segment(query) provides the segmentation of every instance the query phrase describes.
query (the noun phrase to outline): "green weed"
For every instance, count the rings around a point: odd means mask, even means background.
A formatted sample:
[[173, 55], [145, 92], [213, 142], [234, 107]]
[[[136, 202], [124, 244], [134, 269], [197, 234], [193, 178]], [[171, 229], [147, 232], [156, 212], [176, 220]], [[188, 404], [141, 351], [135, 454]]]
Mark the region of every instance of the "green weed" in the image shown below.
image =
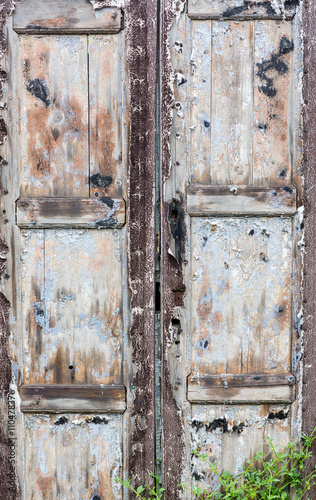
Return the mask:
[[[207, 500], [301, 500], [316, 483], [316, 467], [308, 474], [304, 473], [307, 462], [312, 455], [311, 446], [316, 437], [316, 428], [310, 436], [303, 435], [301, 444], [290, 443], [285, 447], [275, 446], [271, 438], [269, 441], [271, 451], [266, 459], [261, 452], [256, 454], [252, 460], [248, 460], [247, 463], [239, 474], [233, 475], [227, 471], [220, 474], [217, 470], [216, 465], [209, 462], [206, 455], [200, 454], [196, 451], [191, 452], [202, 459], [218, 479], [219, 486], [212, 491], [197, 487], [188, 487], [185, 483], [178, 486], [193, 493], [196, 499]], [[136, 497], [142, 500], [163, 499], [165, 489], [160, 487], [160, 479], [155, 474], [151, 474], [155, 481], [155, 487], [147, 485], [133, 489], [130, 480], [124, 481], [120, 479], [115, 480], [136, 494]]]

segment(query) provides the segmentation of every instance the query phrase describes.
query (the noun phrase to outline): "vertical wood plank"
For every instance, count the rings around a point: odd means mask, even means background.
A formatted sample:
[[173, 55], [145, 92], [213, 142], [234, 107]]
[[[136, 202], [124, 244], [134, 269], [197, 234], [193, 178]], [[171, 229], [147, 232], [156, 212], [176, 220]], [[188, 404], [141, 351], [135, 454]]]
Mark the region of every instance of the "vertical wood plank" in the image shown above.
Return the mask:
[[108, 500], [118, 500], [122, 498], [123, 488], [115, 482], [116, 477], [121, 477], [122, 457], [124, 453], [122, 446], [122, 417], [118, 415], [107, 415], [97, 416], [88, 419], [89, 433], [90, 460], [89, 475], [89, 480], [91, 487], [91, 494], [99, 495], [99, 497]]
[[292, 179], [293, 159], [293, 113], [292, 105], [293, 95], [292, 88], [293, 80], [292, 75], [293, 47], [292, 22], [274, 21], [255, 21], [254, 39], [254, 151], [253, 184], [258, 185], [285, 185], [291, 183]]
[[99, 231], [61, 230], [45, 230], [45, 298], [46, 334], [44, 339], [46, 355], [46, 381], [57, 383], [99, 383], [108, 384], [121, 382], [121, 341], [122, 337], [121, 306], [121, 267], [119, 256], [121, 249], [119, 233]]
[[56, 481], [59, 498], [68, 498], [73, 499], [78, 498], [89, 498], [90, 489], [89, 472], [90, 464], [89, 429], [83, 418], [76, 419], [71, 415], [61, 416], [55, 415], [51, 420], [51, 426], [55, 436], [55, 443], [57, 459], [56, 462]]
[[22, 181], [22, 195], [26, 197], [37, 196], [63, 196], [74, 197], [89, 196], [88, 183], [88, 83], [87, 60], [87, 36], [68, 36], [43, 37], [35, 36], [21, 36], [20, 40], [22, 83], [21, 119]]
[[[192, 75], [191, 80], [191, 166], [192, 182], [211, 184], [211, 99], [212, 77], [212, 21], [201, 21], [192, 24], [192, 38], [191, 71]], [[178, 109], [177, 114], [183, 113], [182, 109]], [[177, 107], [177, 102], [174, 106]]]
[[129, 471], [139, 485], [152, 480], [149, 474], [154, 470], [155, 462], [155, 291], [155, 196], [156, 174], [156, 125], [157, 51], [158, 34], [157, 29], [157, 0], [142, 0], [138, 2], [128, 1], [129, 30], [127, 36], [127, 65], [129, 81], [129, 94], [128, 121], [129, 125], [128, 148], [128, 236], [128, 277], [130, 298], [131, 326], [129, 333], [132, 342], [131, 379], [129, 387], [134, 387], [132, 399], [132, 410], [131, 455]]
[[122, 194], [122, 134], [121, 130], [122, 124], [122, 102], [121, 39], [120, 35], [110, 36], [102, 36], [90, 35], [89, 40], [89, 93], [90, 115], [90, 192], [92, 197], [97, 193], [113, 197]]
[[25, 498], [37, 500], [49, 500], [58, 498], [58, 485], [56, 479], [56, 470], [57, 462], [60, 450], [56, 448], [54, 431], [52, 433], [51, 425], [53, 417], [47, 416], [27, 415], [25, 424], [26, 444], [25, 449], [26, 485]]
[[252, 144], [253, 86], [252, 65], [253, 43], [253, 22], [221, 22], [213, 21], [212, 76], [212, 109], [211, 126], [212, 148], [211, 180], [212, 184], [251, 184], [252, 170]]
[[194, 220], [194, 254], [192, 268], [193, 281], [192, 286], [192, 372], [197, 374], [234, 373], [285, 373], [290, 371], [291, 359], [291, 260], [291, 220], [275, 218], [271, 219], [198, 219]]
[[46, 352], [43, 344], [45, 327], [45, 312], [44, 297], [45, 293], [44, 246], [44, 230], [37, 231], [22, 231], [22, 238], [21, 254], [22, 270], [22, 322], [24, 358], [23, 377], [24, 383], [30, 383], [34, 378], [39, 377], [45, 382], [45, 368]]
[[[163, 398], [163, 422], [169, 422], [163, 429], [163, 462], [165, 497], [176, 500], [183, 496], [177, 485], [182, 481], [190, 484], [191, 474], [185, 458], [190, 455], [189, 433], [190, 405], [186, 399], [186, 377], [190, 370], [190, 346], [185, 335], [189, 330], [189, 321], [184, 308], [187, 298], [184, 281], [190, 276], [187, 264], [188, 255], [190, 218], [185, 214], [184, 207], [185, 189], [191, 176], [190, 165], [190, 126], [191, 104], [190, 93], [192, 77], [190, 59], [192, 53], [191, 32], [191, 21], [184, 13], [185, 3], [178, 5], [167, 0], [163, 2], [162, 47], [161, 69], [162, 73], [161, 104], [161, 137], [162, 141], [161, 152], [161, 266], [162, 300], [161, 310], [163, 345], [162, 382]], [[176, 291], [180, 292], [180, 305], [175, 304]], [[181, 103], [182, 113], [173, 105], [177, 102]]]

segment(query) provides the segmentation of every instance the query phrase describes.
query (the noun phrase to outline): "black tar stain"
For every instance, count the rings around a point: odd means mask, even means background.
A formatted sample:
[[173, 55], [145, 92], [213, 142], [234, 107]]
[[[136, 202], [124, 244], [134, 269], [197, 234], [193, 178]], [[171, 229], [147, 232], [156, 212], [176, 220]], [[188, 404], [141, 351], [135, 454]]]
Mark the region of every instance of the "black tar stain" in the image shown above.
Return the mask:
[[198, 481], [204, 478], [204, 475], [202, 475], [196, 472], [193, 472], [192, 475], [194, 479]]
[[95, 173], [97, 174], [93, 174], [90, 178], [92, 185], [96, 188], [101, 188], [106, 189], [112, 184], [113, 180], [113, 179], [111, 176], [107, 175], [102, 175], [99, 173]]
[[[265, 8], [267, 14], [272, 16], [276, 14], [276, 13], [271, 4], [266, 2], [261, 2], [255, 3], [251, 0], [244, 0], [244, 5], [228, 9], [223, 13], [222, 17], [227, 18], [237, 16], [252, 8]], [[299, 5], [299, 0], [287, 0], [284, 4], [284, 10], [286, 11], [294, 7]]]
[[197, 431], [202, 428], [204, 427], [204, 426], [203, 422], [202, 422], [198, 420], [194, 420], [191, 422], [191, 426], [194, 428], [196, 428], [196, 432]]
[[217, 429], [222, 429], [223, 433], [227, 432], [228, 428], [228, 426], [226, 418], [217, 418], [219, 419], [215, 419], [206, 426], [206, 430], [211, 432], [216, 430]]
[[282, 410], [276, 413], [272, 412], [271, 412], [268, 417], [268, 419], [272, 420], [276, 419], [281, 420], [283, 420], [287, 418], [289, 414], [289, 412], [284, 412], [284, 410]]
[[48, 90], [46, 85], [45, 82], [40, 79], [37, 78], [32, 80], [28, 80], [26, 86], [27, 89], [32, 95], [40, 100], [45, 103], [45, 104], [47, 108], [50, 104], [50, 100], [48, 98]]
[[98, 416], [91, 418], [87, 420], [88, 423], [101, 424], [108, 424], [109, 421], [105, 418], [102, 418]]
[[113, 209], [114, 204], [114, 200], [112, 198], [108, 197], [103, 197], [99, 198], [101, 202], [105, 203], [110, 209]]
[[55, 420], [54, 425], [63, 425], [67, 423], [68, 421], [68, 419], [64, 416], [60, 417], [56, 422]]
[[283, 36], [280, 41], [279, 47], [279, 51], [277, 53], [271, 54], [271, 58], [256, 64], [258, 68], [257, 73], [262, 82], [259, 86], [259, 91], [269, 97], [273, 97], [277, 94], [277, 90], [274, 86], [274, 78], [267, 76], [268, 70], [274, 69], [278, 74], [282, 75], [288, 72], [289, 68], [287, 64], [281, 60], [282, 56], [291, 52], [294, 48], [294, 44], [292, 41], [288, 40], [286, 36]]
[[169, 206], [169, 212], [168, 216], [170, 227], [171, 233], [175, 241], [176, 258], [179, 264], [183, 263], [183, 259], [185, 247], [185, 239], [186, 235], [185, 220], [185, 213], [183, 207], [183, 200], [181, 196], [181, 200], [173, 199]]

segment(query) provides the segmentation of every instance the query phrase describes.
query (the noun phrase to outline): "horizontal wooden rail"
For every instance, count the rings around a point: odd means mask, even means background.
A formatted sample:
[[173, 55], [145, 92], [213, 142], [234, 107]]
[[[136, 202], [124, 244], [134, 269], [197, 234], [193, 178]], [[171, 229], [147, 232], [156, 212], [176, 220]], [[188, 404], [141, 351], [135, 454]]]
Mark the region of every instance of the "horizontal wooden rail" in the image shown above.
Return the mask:
[[296, 188], [289, 186], [270, 188], [247, 186], [210, 186], [190, 185], [187, 190], [187, 211], [189, 215], [194, 216], [226, 215], [231, 216], [247, 215], [252, 216], [260, 215], [267, 216], [292, 215], [296, 213]]
[[188, 16], [193, 19], [230, 19], [235, 20], [268, 19], [290, 19], [294, 17], [298, 3], [299, 1], [285, 2], [284, 7], [278, 6], [273, 6], [271, 0], [188, 0]]
[[89, 228], [91, 229], [96, 228], [100, 229], [105, 228], [118, 228], [123, 226], [125, 222], [125, 201], [121, 198], [114, 199], [107, 197], [101, 197], [99, 198], [45, 198], [23, 199], [18, 200], [16, 204], [16, 224], [22, 228]]
[[21, 410], [25, 412], [64, 413], [72, 412], [77, 413], [114, 412], [123, 413], [126, 408], [126, 391], [124, 385], [58, 385], [48, 384], [46, 385], [22, 385], [20, 389], [21, 405]]
[[228, 404], [245, 403], [292, 403], [295, 398], [295, 377], [290, 373], [284, 374], [242, 374], [234, 375], [230, 374], [224, 375], [191, 375], [188, 377], [187, 398], [190, 403], [223, 403]]
[[118, 33], [122, 28], [122, 14], [120, 8], [105, 8], [95, 11], [90, 3], [86, 0], [41, 0], [41, 7], [38, 6], [38, 0], [20, 0], [15, 7], [15, 11], [13, 17], [13, 28], [18, 33], [32, 33], [59, 34], [102, 33]]

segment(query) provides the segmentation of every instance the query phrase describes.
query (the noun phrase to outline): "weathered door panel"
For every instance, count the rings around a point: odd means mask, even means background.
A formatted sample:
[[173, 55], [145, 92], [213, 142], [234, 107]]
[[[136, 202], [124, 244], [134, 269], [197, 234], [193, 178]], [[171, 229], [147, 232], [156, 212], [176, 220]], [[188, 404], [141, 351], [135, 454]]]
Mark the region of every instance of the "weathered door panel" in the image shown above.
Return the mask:
[[[189, 459], [192, 448], [204, 452], [221, 467], [236, 472], [254, 452], [268, 450], [268, 436], [283, 444], [300, 432], [298, 420], [299, 411], [300, 369], [301, 344], [299, 339], [300, 319], [301, 240], [300, 177], [301, 148], [300, 99], [301, 58], [299, 14], [293, 4], [278, 8], [271, 2], [213, 2], [198, 0], [188, 2], [187, 9], [164, 1], [162, 65], [163, 80], [173, 82], [172, 87], [162, 89], [169, 96], [162, 108], [162, 235], [164, 359], [164, 395], [169, 404], [164, 409], [164, 426], [173, 418], [173, 429], [164, 431], [164, 467], [167, 496], [189, 498], [189, 492], [178, 493], [176, 485], [182, 481], [205, 486], [215, 484], [216, 480], [198, 459]], [[178, 292], [182, 295], [181, 303], [173, 298]]]
[[[10, 246], [3, 283], [5, 293], [11, 304], [10, 326], [11, 330], [10, 353], [13, 366], [12, 387], [17, 389], [16, 466], [21, 498], [117, 499], [127, 495], [114, 481], [117, 476], [138, 476], [145, 484], [154, 468], [154, 411], [144, 414], [143, 397], [148, 408], [154, 408], [154, 231], [148, 231], [139, 219], [140, 191], [145, 187], [146, 222], [153, 228], [155, 200], [155, 110], [133, 86], [137, 69], [132, 66], [137, 61], [149, 85], [155, 89], [156, 72], [150, 73], [156, 62], [156, 41], [151, 45], [142, 32], [135, 34], [135, 13], [126, 1], [123, 21], [123, 9], [111, 5], [95, 10], [88, 0], [42, 1], [40, 10], [38, 2], [23, 0], [17, 4], [14, 14], [7, 22], [8, 51], [4, 63], [9, 76], [5, 97], [8, 101], [7, 124], [9, 138], [3, 154], [11, 167], [2, 170], [4, 238]], [[139, 236], [135, 235], [140, 227], [147, 266], [134, 265], [142, 257], [135, 253], [139, 245]], [[141, 28], [147, 22], [146, 13], [155, 10], [153, 3], [144, 2], [144, 9], [137, 14]], [[130, 58], [137, 40], [140, 58]], [[138, 113], [144, 108], [145, 117], [140, 128]], [[143, 349], [139, 349], [139, 337], [146, 340]], [[139, 185], [144, 174], [146, 178], [144, 185]], [[146, 135], [146, 144], [139, 147]]]

